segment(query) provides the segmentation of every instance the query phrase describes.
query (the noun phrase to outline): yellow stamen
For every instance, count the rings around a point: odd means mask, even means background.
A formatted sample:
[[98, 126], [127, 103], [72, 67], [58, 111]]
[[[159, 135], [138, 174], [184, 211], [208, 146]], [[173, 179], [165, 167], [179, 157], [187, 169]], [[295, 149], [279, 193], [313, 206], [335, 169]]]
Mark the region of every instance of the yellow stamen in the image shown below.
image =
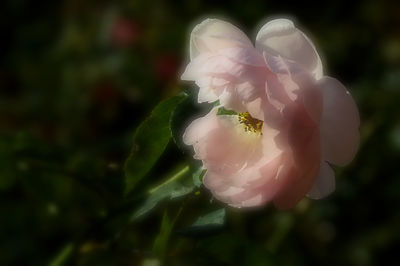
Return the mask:
[[258, 133], [262, 135], [262, 131], [263, 121], [254, 118], [248, 113], [250, 112], [245, 112], [243, 113], [239, 113], [238, 115], [238, 119], [240, 124], [243, 124], [245, 131], [248, 132]]

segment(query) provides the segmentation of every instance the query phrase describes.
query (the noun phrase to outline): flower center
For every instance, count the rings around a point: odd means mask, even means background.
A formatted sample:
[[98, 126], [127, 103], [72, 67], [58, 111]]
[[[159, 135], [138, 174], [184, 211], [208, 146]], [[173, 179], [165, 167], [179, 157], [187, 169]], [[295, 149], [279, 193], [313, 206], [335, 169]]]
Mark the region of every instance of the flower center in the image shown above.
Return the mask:
[[262, 133], [263, 121], [254, 118], [248, 113], [250, 112], [245, 112], [243, 113], [239, 113], [238, 116], [239, 123], [243, 125], [246, 132], [250, 132], [257, 133], [261, 135], [262, 135]]

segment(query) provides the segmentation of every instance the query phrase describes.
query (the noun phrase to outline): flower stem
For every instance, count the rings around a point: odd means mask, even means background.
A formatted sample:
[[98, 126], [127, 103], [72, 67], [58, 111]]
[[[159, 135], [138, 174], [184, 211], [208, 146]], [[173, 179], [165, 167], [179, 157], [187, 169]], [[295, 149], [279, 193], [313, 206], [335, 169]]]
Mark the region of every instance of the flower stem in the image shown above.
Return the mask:
[[186, 175], [189, 171], [189, 166], [185, 166], [175, 174], [166, 181], [163, 183], [149, 190], [149, 192], [150, 194], [155, 192], [156, 191], [162, 186], [178, 179]]

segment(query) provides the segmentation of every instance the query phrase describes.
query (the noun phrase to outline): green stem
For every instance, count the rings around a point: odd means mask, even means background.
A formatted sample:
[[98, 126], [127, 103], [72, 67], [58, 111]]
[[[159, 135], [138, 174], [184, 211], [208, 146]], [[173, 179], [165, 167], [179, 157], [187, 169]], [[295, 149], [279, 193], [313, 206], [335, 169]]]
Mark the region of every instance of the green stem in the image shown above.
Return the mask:
[[49, 266], [58, 266], [65, 265], [65, 264], [67, 260], [74, 250], [75, 246], [73, 243], [67, 243], [59, 252], [56, 256], [49, 264]]
[[185, 167], [180, 170], [180, 171], [175, 174], [165, 182], [155, 187], [150, 190], [149, 191], [150, 194], [155, 192], [156, 191], [162, 186], [164, 186], [164, 185], [174, 181], [186, 175], [189, 171], [189, 166], [185, 166]]

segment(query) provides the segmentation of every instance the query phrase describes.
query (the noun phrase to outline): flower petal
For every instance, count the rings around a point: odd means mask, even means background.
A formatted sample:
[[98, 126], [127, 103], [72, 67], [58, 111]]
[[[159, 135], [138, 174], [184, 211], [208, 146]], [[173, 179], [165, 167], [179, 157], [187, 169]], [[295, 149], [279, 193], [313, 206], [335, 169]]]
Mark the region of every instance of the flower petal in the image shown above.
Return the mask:
[[335, 177], [334, 173], [332, 169], [329, 165], [328, 163], [321, 161], [319, 172], [317, 177], [312, 187], [308, 193], [307, 192], [307, 197], [311, 198], [312, 199], [320, 199], [325, 197], [332, 193], [335, 189]]
[[316, 175], [318, 174], [319, 167], [319, 163], [316, 163], [304, 171], [300, 172], [294, 167], [288, 167], [280, 172], [283, 174], [277, 178], [282, 180], [282, 188], [277, 194], [273, 201], [275, 206], [280, 209], [289, 209], [295, 206], [307, 193], [315, 182]]
[[206, 116], [195, 119], [186, 129], [183, 136], [183, 142], [187, 145], [192, 145], [197, 142], [201, 139], [207, 136], [207, 134], [213, 130], [218, 127], [218, 122], [216, 118], [217, 108], [213, 108]]
[[195, 27], [191, 33], [190, 42], [190, 58], [192, 59], [205, 52], [214, 52], [220, 49], [228, 48], [237, 46], [248, 47], [252, 47], [252, 43], [247, 37], [240, 29], [233, 25], [227, 22], [221, 20], [215, 19], [206, 19]]
[[219, 49], [218, 54], [225, 56], [238, 63], [253, 66], [263, 67], [267, 65], [264, 58], [262, 54], [261, 54], [253, 47], [231, 47], [233, 48]]
[[301, 93], [303, 103], [305, 108], [307, 111], [310, 117], [315, 123], [319, 124], [321, 118], [323, 105], [322, 100], [322, 95], [321, 91], [318, 86], [314, 86], [314, 84], [312, 84], [302, 90], [302, 95]]
[[306, 35], [294, 26], [293, 22], [287, 19], [276, 19], [265, 24], [258, 33], [256, 39], [256, 47], [261, 53], [265, 52], [277, 56], [279, 55], [285, 58], [293, 61], [301, 65], [313, 74], [316, 79], [320, 79], [323, 74], [323, 69], [321, 60], [314, 45]]
[[[254, 176], [260, 176], [259, 168], [253, 167], [247, 169], [241, 173], [238, 172], [236, 177], [228, 176], [221, 176], [207, 172], [203, 180], [205, 186], [212, 191], [213, 195], [218, 199], [234, 207], [253, 207], [261, 205], [271, 200], [275, 195], [279, 187], [279, 182], [275, 179], [277, 168], [272, 168], [271, 171], [266, 171], [262, 175], [263, 182], [259, 184], [255, 183], [251, 185], [245, 186], [241, 185], [237, 186], [232, 181], [240, 177], [243, 179], [248, 179]], [[262, 177], [258, 177], [259, 180]]]
[[354, 157], [357, 151], [359, 144], [359, 126], [360, 122], [359, 115], [356, 105], [351, 95], [341, 83], [336, 79], [328, 77], [325, 77], [319, 81], [319, 83], [322, 93], [323, 101], [323, 108], [320, 127], [322, 151], [322, 158], [331, 163], [342, 166], [348, 164]]
[[[284, 168], [278, 176], [282, 183], [282, 187], [274, 199], [275, 205], [280, 209], [287, 209], [296, 205], [307, 193], [313, 185], [319, 171], [320, 163], [320, 136], [318, 126], [312, 121], [304, 107], [298, 106], [294, 113], [288, 134], [288, 146], [287, 157]], [[291, 153], [288, 152], [290, 148]]]

